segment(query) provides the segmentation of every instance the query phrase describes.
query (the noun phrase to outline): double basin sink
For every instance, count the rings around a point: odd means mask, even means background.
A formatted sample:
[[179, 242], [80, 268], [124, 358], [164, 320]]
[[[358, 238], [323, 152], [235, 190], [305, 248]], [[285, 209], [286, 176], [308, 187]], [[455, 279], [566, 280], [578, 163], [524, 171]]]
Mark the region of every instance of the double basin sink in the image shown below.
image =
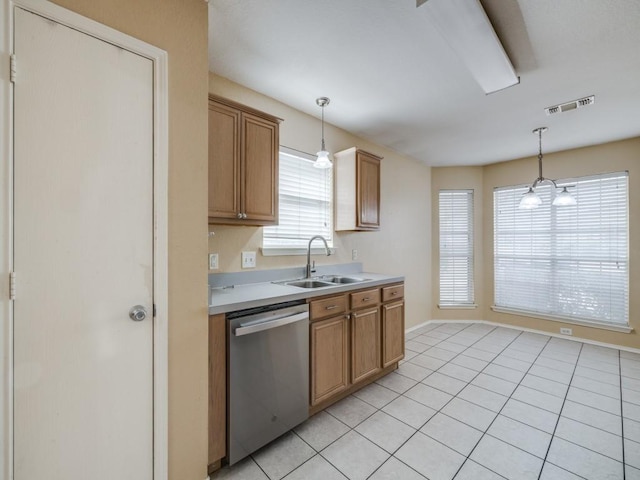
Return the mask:
[[335, 286], [345, 284], [351, 284], [364, 282], [370, 280], [365, 278], [345, 276], [329, 275], [324, 275], [324, 276], [280, 282], [276, 282], [274, 283], [302, 288], [311, 289]]

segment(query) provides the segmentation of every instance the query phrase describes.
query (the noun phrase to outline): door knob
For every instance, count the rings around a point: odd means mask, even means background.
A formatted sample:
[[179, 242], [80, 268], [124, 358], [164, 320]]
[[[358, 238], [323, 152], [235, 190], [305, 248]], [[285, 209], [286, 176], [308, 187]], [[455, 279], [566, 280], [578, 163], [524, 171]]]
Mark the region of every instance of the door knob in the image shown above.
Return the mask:
[[145, 307], [140, 305], [136, 305], [130, 309], [129, 313], [129, 317], [134, 321], [141, 321], [145, 319], [147, 315], [147, 311]]

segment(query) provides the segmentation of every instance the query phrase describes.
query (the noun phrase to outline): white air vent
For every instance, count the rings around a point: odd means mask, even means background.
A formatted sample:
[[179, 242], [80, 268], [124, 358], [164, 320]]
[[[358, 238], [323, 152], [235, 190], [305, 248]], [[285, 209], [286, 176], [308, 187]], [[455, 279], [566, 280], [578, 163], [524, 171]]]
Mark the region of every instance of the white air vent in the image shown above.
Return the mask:
[[591, 95], [593, 96], [586, 97], [562, 104], [549, 107], [545, 108], [545, 112], [547, 115], [551, 115], [559, 113], [563, 113], [572, 110], [590, 105], [595, 102], [595, 96]]

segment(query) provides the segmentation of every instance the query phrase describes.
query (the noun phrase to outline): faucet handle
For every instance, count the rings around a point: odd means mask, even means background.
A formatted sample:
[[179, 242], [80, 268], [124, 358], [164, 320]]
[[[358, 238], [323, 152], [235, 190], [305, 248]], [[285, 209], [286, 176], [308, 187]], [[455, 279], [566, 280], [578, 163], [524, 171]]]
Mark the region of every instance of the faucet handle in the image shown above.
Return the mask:
[[312, 262], [311, 270], [309, 270], [313, 273], [315, 273], [316, 272], [315, 261], [314, 259]]

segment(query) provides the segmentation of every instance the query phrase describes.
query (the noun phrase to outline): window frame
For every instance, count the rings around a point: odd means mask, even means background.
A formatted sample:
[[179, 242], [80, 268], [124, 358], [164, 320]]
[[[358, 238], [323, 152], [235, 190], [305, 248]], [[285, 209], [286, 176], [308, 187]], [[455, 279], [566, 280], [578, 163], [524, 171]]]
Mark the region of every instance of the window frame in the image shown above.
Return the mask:
[[[475, 301], [475, 238], [474, 211], [475, 194], [474, 189], [440, 189], [438, 193], [438, 227], [439, 249], [438, 277], [439, 287], [438, 308], [443, 309], [470, 309], [477, 308]], [[457, 254], [451, 251], [443, 252], [443, 207], [443, 194], [451, 196], [455, 194], [466, 196], [466, 227], [465, 231], [453, 232], [447, 232], [448, 237], [467, 235], [467, 251], [466, 255]], [[466, 276], [467, 289], [465, 293], [464, 288], [462, 294], [467, 296], [467, 301], [455, 301], [456, 292], [452, 292], [452, 297], [443, 299], [443, 259], [449, 259], [454, 258], [466, 258], [467, 267]], [[455, 283], [455, 272], [451, 277], [449, 283]], [[446, 214], [454, 215], [453, 206], [451, 212]], [[455, 286], [449, 288], [455, 291]], [[453, 202], [453, 196], [450, 201]]]
[[[283, 168], [281, 163], [278, 180], [279, 184], [278, 207], [280, 212], [279, 219], [279, 225], [267, 226], [263, 227], [261, 250], [263, 256], [275, 256], [306, 255], [307, 251], [307, 244], [308, 240], [300, 241], [298, 245], [277, 245], [277, 242], [272, 242], [265, 246], [265, 234], [271, 229], [277, 230], [282, 223], [283, 219], [281, 207], [281, 200], [288, 188], [283, 188], [282, 181]], [[334, 236], [334, 214], [333, 210], [334, 196], [334, 189], [333, 168], [329, 169], [319, 169], [318, 172], [325, 172], [325, 192], [326, 195], [324, 200], [327, 205], [324, 211], [326, 216], [325, 220], [328, 224], [324, 231], [320, 231], [309, 235], [309, 239], [314, 235], [320, 234], [325, 237], [332, 253], [336, 250], [333, 244]], [[316, 158], [314, 155], [284, 146], [279, 146], [279, 161], [281, 161], [283, 155], [295, 158], [303, 161], [313, 163]], [[316, 254], [325, 253], [324, 246], [319, 242], [312, 246], [311, 253]], [[275, 238], [277, 233], [270, 238]], [[303, 199], [308, 197], [298, 197]], [[326, 188], [328, 188], [328, 193], [327, 195]]]
[[[509, 256], [505, 251], [508, 247], [497, 245], [509, 236], [509, 230], [501, 239], [498, 223], [498, 211], [500, 200], [497, 196], [501, 194], [510, 195], [516, 204], [529, 185], [508, 186], [493, 188], [493, 281], [494, 294], [492, 310], [507, 313], [622, 332], [630, 332], [629, 303], [630, 286], [629, 251], [630, 246], [629, 229], [629, 171], [621, 171], [556, 180], [558, 187], [574, 187], [578, 205], [553, 207], [551, 203], [557, 191], [550, 185], [542, 185], [538, 193], [544, 197], [543, 204], [537, 209], [526, 211], [514, 206], [511, 214], [528, 215], [535, 228], [528, 237], [539, 236], [537, 240], [530, 238], [529, 242], [547, 242], [546, 246], [538, 243], [540, 251], [529, 255], [530, 262], [548, 262], [549, 266], [541, 272], [549, 275], [549, 284], [547, 297], [541, 296], [533, 289], [532, 299], [536, 296], [546, 303], [543, 311], [515, 306], [518, 302], [499, 304], [498, 296], [509, 287], [498, 286], [499, 281], [509, 282], [507, 278], [499, 278], [499, 270], [505, 268], [504, 264], [499, 265], [500, 260], [510, 256], [514, 259], [521, 258], [525, 261], [527, 256], [513, 252]], [[622, 296], [624, 303], [622, 320], [600, 320], [595, 317], [581, 316], [579, 311], [586, 309], [588, 303], [578, 303], [573, 315], [561, 311], [563, 305], [571, 304], [571, 298], [562, 298], [561, 286], [565, 286], [568, 282], [559, 280], [562, 275], [576, 276], [578, 288], [582, 279], [579, 275], [589, 275], [582, 264], [588, 261], [599, 263], [603, 269], [609, 264], [623, 265], [623, 272], [615, 277], [618, 282], [622, 282], [623, 290], [614, 292]], [[621, 247], [616, 245], [608, 251], [618, 254], [605, 259], [602, 254], [600, 258], [591, 251], [589, 246], [580, 246], [580, 241], [584, 236], [582, 229], [584, 225], [592, 225], [596, 216], [604, 217], [604, 208], [610, 208], [605, 201], [612, 201], [616, 196], [624, 198], [623, 203], [615, 203], [616, 233], [621, 229], [626, 233]], [[623, 186], [624, 190], [619, 195], [614, 192], [604, 196], [600, 193], [597, 206], [590, 197], [597, 191], [589, 187], [594, 181], [603, 182], [610, 181]], [[567, 226], [561, 222], [568, 212], [575, 212], [575, 227]], [[589, 294], [596, 296], [600, 285], [605, 285], [603, 281], [590, 289], [583, 290], [583, 297]], [[600, 220], [595, 234], [606, 235], [607, 223]], [[604, 307], [614, 316], [615, 306], [605, 303]], [[515, 235], [518, 220], [513, 218], [511, 235]], [[548, 225], [547, 238], [539, 234], [544, 225]], [[564, 262], [571, 267], [562, 271], [557, 265]], [[580, 189], [581, 183], [583, 193], [585, 200], [580, 201]], [[567, 241], [571, 247], [568, 254], [560, 254], [567, 249]], [[579, 243], [576, 251], [572, 251], [575, 242]], [[596, 205], [599, 210], [592, 210]], [[546, 249], [548, 254], [541, 253]]]

